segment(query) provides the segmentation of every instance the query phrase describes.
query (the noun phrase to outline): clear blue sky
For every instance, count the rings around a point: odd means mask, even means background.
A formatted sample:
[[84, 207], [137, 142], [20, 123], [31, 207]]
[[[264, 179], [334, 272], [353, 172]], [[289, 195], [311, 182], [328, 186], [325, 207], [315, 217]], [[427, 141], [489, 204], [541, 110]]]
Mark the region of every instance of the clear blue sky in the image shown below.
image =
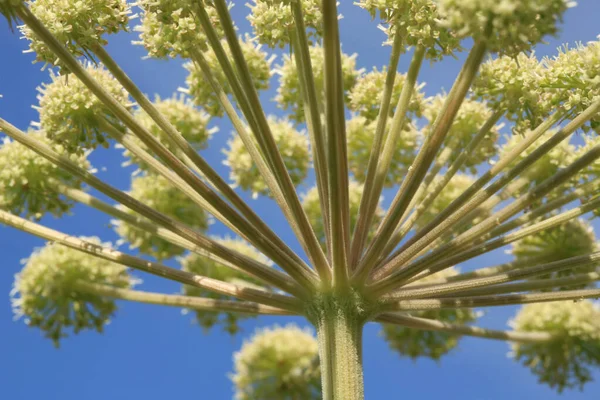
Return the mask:
[[[68, 338], [58, 350], [36, 330], [28, 328], [22, 321], [13, 321], [9, 300], [14, 274], [20, 270], [20, 260], [44, 242], [13, 229], [0, 226], [0, 295], [0, 347], [0, 398], [13, 400], [52, 399], [227, 399], [232, 398], [232, 386], [227, 376], [232, 367], [232, 354], [257, 327], [286, 322], [290, 319], [266, 317], [244, 322], [242, 335], [232, 337], [217, 330], [207, 334], [191, 322], [192, 318], [175, 309], [124, 303], [103, 335], [90, 332]], [[560, 396], [538, 383], [530, 372], [507, 357], [507, 343], [465, 338], [455, 350], [438, 363], [427, 360], [411, 361], [391, 351], [379, 336], [379, 326], [370, 323], [365, 330], [364, 359], [367, 399], [416, 398], [420, 399], [455, 398], [479, 400], [506, 399], [600, 399], [600, 374], [596, 371], [596, 382], [588, 385], [585, 393], [568, 392]], [[32, 54], [20, 54], [27, 44], [1, 20], [0, 25], [0, 81], [0, 115], [24, 130], [38, 115], [30, 106], [36, 103], [36, 87], [48, 78], [48, 73], [40, 71], [41, 64], [32, 64]], [[124, 34], [109, 38], [109, 50], [146, 93], [168, 96], [184, 84], [185, 72], [179, 61], [168, 62], [143, 60], [144, 50], [129, 43], [137, 34]], [[341, 26], [344, 52], [359, 54], [358, 64], [368, 69], [386, 64], [390, 48], [379, 46], [384, 37], [365, 12], [343, 0]], [[599, 33], [600, 2], [596, 0], [581, 0], [579, 6], [567, 12], [561, 36], [538, 48], [538, 55], [551, 54], [560, 43], [593, 40]], [[83, 207], [76, 207], [72, 216], [60, 220], [44, 218], [45, 224], [76, 235], [98, 235], [104, 240], [117, 240], [115, 234], [107, 225], [109, 219], [99, 213]], [[92, 163], [99, 169], [98, 176], [125, 190], [129, 185], [128, 175], [122, 173], [120, 151], [98, 150], [92, 156]], [[448, 90], [460, 66], [459, 61], [449, 59], [431, 68], [426, 65], [419, 80], [427, 82], [426, 91], [429, 96], [444, 88]], [[221, 150], [232, 130], [226, 121], [214, 121], [220, 129], [203, 155], [226, 177]], [[269, 200], [250, 201], [268, 223], [287, 240], [294, 240]], [[506, 330], [506, 321], [514, 312], [513, 308], [488, 309], [478, 323], [483, 326]], [[180, 291], [178, 285], [138, 273], [144, 280], [143, 289], [172, 293]], [[495, 264], [507, 256], [501, 251], [462, 266], [464, 269]], [[248, 30], [245, 2], [235, 2], [233, 14], [242, 31]], [[211, 233], [220, 234], [225, 231], [220, 225], [211, 227]], [[409, 57], [403, 56], [400, 69], [405, 72]], [[265, 101], [273, 97], [273, 90], [263, 95]], [[277, 112], [272, 105], [268, 112]]]

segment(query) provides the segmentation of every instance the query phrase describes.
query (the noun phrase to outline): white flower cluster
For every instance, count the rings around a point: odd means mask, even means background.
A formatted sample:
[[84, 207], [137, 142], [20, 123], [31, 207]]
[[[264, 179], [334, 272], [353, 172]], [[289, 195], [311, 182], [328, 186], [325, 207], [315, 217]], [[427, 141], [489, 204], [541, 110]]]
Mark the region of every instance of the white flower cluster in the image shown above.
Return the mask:
[[[290, 34], [294, 35], [295, 24], [290, 5], [290, 0], [253, 0], [253, 4], [248, 2], [251, 12], [248, 18], [259, 41], [267, 45], [272, 48], [276, 47], [283, 48], [291, 42]], [[320, 0], [301, 0], [301, 4], [304, 22], [309, 40], [317, 41], [321, 36], [323, 28], [321, 5]]]
[[426, 50], [426, 58], [433, 60], [439, 60], [445, 55], [451, 54], [455, 51], [460, 49], [460, 41], [453, 32], [440, 22], [444, 17], [440, 14], [435, 0], [360, 0], [356, 4], [370, 13], [373, 18], [379, 16], [387, 25], [385, 29], [391, 43], [396, 35], [400, 35], [406, 48], [413, 46], [423, 46]]
[[[121, 122], [113, 115], [106, 105], [102, 102], [79, 80], [71, 74], [67, 75], [56, 75], [51, 73], [51, 82], [38, 88], [39, 93], [38, 97], [39, 103], [38, 109], [40, 117], [39, 124], [53, 142], [63, 146], [67, 152], [80, 154], [89, 149], [93, 149], [100, 145], [108, 148], [107, 139], [99, 124], [100, 119], [106, 119], [118, 129], [123, 129]], [[125, 106], [129, 106], [128, 94], [115, 78], [110, 75], [108, 71], [101, 67], [88, 63], [86, 67], [87, 72], [110, 94], [120, 103]]]
[[[280, 119], [269, 115], [268, 120], [274, 139], [283, 159], [284, 163], [294, 185], [299, 185], [306, 178], [310, 164], [309, 139], [304, 131], [299, 131], [286, 119]], [[270, 191], [239, 135], [235, 134], [228, 142], [228, 149], [224, 150], [226, 157], [225, 163], [230, 169], [230, 178], [235, 186], [252, 192], [254, 199], [260, 195], [269, 195]], [[257, 143], [254, 135], [253, 140]]]
[[[207, 128], [211, 117], [205, 112], [195, 107], [192, 102], [182, 96], [176, 96], [166, 99], [162, 99], [157, 96], [154, 102], [156, 109], [169, 121], [194, 149], [199, 150], [206, 148], [208, 141], [214, 132], [218, 131], [217, 127], [211, 128]], [[140, 125], [146, 129], [173, 153], [183, 158], [183, 153], [168, 137], [164, 132], [145, 111], [140, 108], [135, 111], [136, 119]], [[127, 150], [123, 153], [126, 157], [130, 158], [131, 162], [138, 165], [140, 169], [147, 170], [148, 166], [129, 151]], [[141, 140], [137, 140], [142, 146]]]
[[[392, 349], [398, 352], [401, 356], [405, 356], [415, 359], [419, 357], [426, 357], [438, 360], [458, 345], [460, 336], [451, 333], [413, 329], [390, 324], [382, 324], [382, 335]], [[460, 325], [465, 325], [474, 322], [477, 318], [477, 314], [470, 309], [445, 309], [443, 310], [434, 310], [414, 312], [410, 314], [415, 317], [437, 320], [442, 322]], [[457, 275], [459, 271], [452, 267], [414, 282], [415, 285], [432, 283], [439, 279], [451, 277]]]
[[[210, 115], [220, 117], [224, 115], [224, 111], [213, 89], [198, 66], [191, 61], [183, 65], [188, 70], [189, 74], [186, 79], [187, 88], [181, 90], [191, 95], [196, 104], [203, 107]], [[257, 90], [266, 90], [269, 86], [269, 81], [271, 77], [271, 64], [276, 56], [269, 56], [255, 40], [246, 35], [240, 42], [243, 54], [248, 66], [254, 85]], [[232, 89], [214, 52], [209, 49], [204, 55], [215, 79], [227, 94], [232, 94]], [[230, 50], [226, 41], [222, 41], [222, 45], [229, 55], [231, 60]]]
[[[317, 187], [315, 186], [305, 193], [302, 197], [302, 205], [313, 228], [317, 237], [323, 246], [325, 245], [326, 236], [326, 232], [323, 219]], [[349, 181], [349, 198], [350, 228], [352, 232], [357, 221], [361, 198], [363, 194], [364, 186], [354, 181]], [[383, 217], [384, 210], [378, 204], [372, 223], [372, 227], [376, 227]], [[371, 231], [370, 236], [375, 232]]]
[[[377, 121], [370, 121], [361, 116], [355, 116], [346, 123], [347, 135], [348, 163], [350, 171], [358, 182], [365, 183], [367, 168], [375, 136]], [[421, 139], [421, 134], [413, 125], [408, 123], [404, 127], [401, 131], [397, 141], [390, 166], [384, 183], [388, 188], [399, 184], [405, 175], [408, 169], [413, 162]], [[385, 127], [389, 131], [391, 124], [391, 118]]]
[[528, 343], [515, 342], [511, 345], [513, 358], [532, 370], [541, 383], [547, 384], [561, 392], [565, 389], [583, 389], [584, 385], [592, 380], [592, 372], [590, 368], [600, 368], [600, 307], [596, 304], [589, 300], [530, 304], [523, 306], [516, 316], [510, 323], [514, 330], [521, 332], [548, 332], [554, 336], [550, 342]]
[[[128, 288], [136, 283], [129, 275], [125, 266], [107, 261], [64, 246], [56, 243], [49, 242], [44, 247], [35, 250], [25, 262], [23, 270], [16, 275], [12, 294], [12, 306], [17, 317], [25, 316], [27, 325], [40, 328], [58, 347], [60, 339], [67, 336], [67, 329], [77, 333], [85, 329], [94, 329], [101, 332], [117, 309], [114, 300], [101, 296], [78, 290], [77, 282], [100, 284], [120, 288]], [[92, 237], [83, 239], [96, 245], [110, 247], [110, 243], [102, 243], [98, 238]]]
[[[454, 150], [451, 154], [448, 162], [451, 163], [462, 153], [458, 149], [464, 149], [477, 134], [488, 118], [493, 114], [487, 104], [468, 98], [463, 101], [460, 107], [445, 140], [445, 146]], [[465, 171], [468, 170], [473, 174], [477, 172], [476, 167], [481, 164], [489, 160], [496, 155], [497, 151], [496, 144], [501, 126], [495, 125], [488, 133], [473, 152], [470, 153], [461, 170]], [[447, 98], [445, 95], [437, 95], [427, 99], [426, 106], [423, 113], [425, 117], [429, 122], [428, 128], [431, 128], [438, 116]]]
[[[279, 85], [277, 92], [276, 100], [280, 108], [291, 112], [290, 118], [298, 122], [303, 122], [305, 119], [303, 102], [300, 90], [300, 85], [298, 73], [295, 62], [294, 57], [287, 55], [283, 55], [283, 64], [279, 65], [275, 71], [279, 76]], [[309, 47], [317, 95], [321, 105], [323, 105], [324, 93], [324, 51], [322, 46], [317, 45]], [[356, 54], [350, 55], [342, 54], [342, 77], [343, 87], [346, 94], [346, 104], [349, 100], [348, 93], [355, 84], [357, 79], [363, 71], [356, 69]]]
[[[196, 230], [203, 231], [208, 228], [209, 220], [207, 213], [197, 205], [180, 190], [176, 188], [164, 177], [154, 174], [143, 175], [133, 178], [129, 195], [155, 210], [184, 224]], [[123, 240], [129, 243], [131, 249], [137, 249], [142, 253], [150, 255], [160, 260], [183, 254], [185, 250], [179, 247], [153, 235], [151, 231], [142, 230], [121, 221], [113, 221], [116, 231]], [[133, 214], [131, 210], [126, 210]]]
[[231, 377], [236, 389], [235, 399], [240, 400], [287, 399], [299, 399], [316, 400], [321, 398], [321, 391], [320, 370], [318, 362], [318, 347], [316, 339], [309, 331], [301, 329], [293, 325], [282, 327], [266, 328], [257, 332], [251, 340], [244, 343], [240, 351], [234, 354], [234, 372]]
[[[582, 219], [573, 219], [559, 226], [536, 233], [514, 243], [510, 251], [517, 261], [524, 261], [531, 259], [535, 259], [532, 265], [557, 261], [573, 257], [586, 255], [598, 250], [597, 240], [592, 227], [588, 222]], [[583, 273], [593, 272], [598, 266], [597, 264], [575, 267], [534, 277], [534, 279], [555, 279]], [[586, 286], [570, 287], [548, 289], [553, 290], [581, 289]]]
[[[104, 46], [107, 42], [103, 38], [103, 34], [111, 34], [128, 30], [130, 7], [126, 0], [89, 0], [83, 1], [61, 0], [37, 0], [28, 2], [29, 9], [57, 39], [61, 44], [65, 45], [74, 57], [86, 56], [94, 52], [94, 46]], [[23, 34], [30, 42], [30, 50], [36, 53], [37, 60], [48, 64], [61, 66], [56, 56], [27, 26], [23, 24], [20, 28]]]
[[515, 56], [520, 52], [529, 50], [536, 44], [542, 41], [545, 36], [557, 34], [557, 23], [562, 21], [562, 15], [574, 2], [569, 0], [437, 0], [439, 11], [443, 18], [443, 24], [454, 31], [459, 38], [472, 37], [476, 40], [484, 37], [486, 31], [489, 27], [491, 34], [488, 41], [488, 49], [493, 52]]
[[[74, 188], [81, 188], [81, 182], [73, 176], [20, 143], [5, 138], [0, 147], [0, 201], [0, 209], [4, 209], [14, 214], [38, 219], [47, 213], [60, 217], [69, 211], [74, 203], [63, 196], [56, 188], [56, 184], [64, 184]], [[90, 170], [90, 166], [85, 153], [80, 155], [71, 155], [69, 159], [83, 169]], [[34, 136], [36, 140], [42, 143], [49, 144], [47, 139], [42, 132], [30, 130], [27, 135]]]
[[[224, 265], [220, 263], [194, 253], [191, 253], [180, 260], [183, 270], [189, 272], [209, 277], [215, 279], [244, 286], [256, 287], [260, 287], [264, 289], [262, 282], [245, 273]], [[236, 313], [221, 313], [202, 311], [195, 311], [196, 319], [201, 327], [207, 330], [216, 325], [222, 325], [224, 330], [232, 335], [238, 333], [240, 329], [238, 322], [248, 316]], [[246, 242], [240, 239], [217, 239], [218, 243], [234, 251], [264, 264], [270, 265], [269, 260]], [[232, 297], [218, 294], [201, 288], [185, 285], [182, 290], [186, 295], [223, 300], [235, 300]]]
[[[358, 77], [355, 84], [349, 92], [349, 99], [348, 108], [370, 121], [376, 120], [378, 116], [384, 89], [387, 72], [385, 67], [380, 71], [375, 68], [371, 71]], [[413, 91], [408, 110], [411, 116], [420, 117], [422, 113], [425, 101], [424, 96], [421, 90], [425, 84], [418, 84]], [[402, 89], [406, 80], [406, 74], [397, 73], [394, 83], [389, 109], [390, 117], [392, 117], [399, 99]]]

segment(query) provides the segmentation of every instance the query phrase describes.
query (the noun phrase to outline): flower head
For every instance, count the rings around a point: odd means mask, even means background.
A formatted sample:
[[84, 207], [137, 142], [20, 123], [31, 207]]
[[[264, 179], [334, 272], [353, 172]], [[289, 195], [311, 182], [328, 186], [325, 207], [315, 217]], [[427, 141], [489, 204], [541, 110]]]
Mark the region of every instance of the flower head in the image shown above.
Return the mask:
[[[290, 32], [294, 35], [295, 24], [290, 5], [290, 0], [253, 0], [253, 4], [249, 2], [251, 12], [248, 18], [259, 41], [267, 45], [272, 48], [276, 47], [283, 48], [291, 43]], [[308, 28], [307, 34], [309, 38], [314, 40], [321, 37], [323, 28], [321, 5], [320, 0], [302, 0], [301, 4], [303, 12], [304, 25]]]
[[293, 325], [282, 327], [266, 328], [257, 332], [251, 340], [244, 343], [240, 351], [234, 354], [234, 372], [231, 377], [236, 387], [236, 400], [285, 399], [301, 398], [306, 399], [321, 399], [321, 391], [320, 370], [318, 362], [318, 344], [312, 334]]
[[[180, 190], [175, 187], [164, 177], [154, 174], [149, 174], [142, 176], [137, 176], [132, 181], [129, 194], [133, 197], [156, 211], [183, 223], [194, 229], [202, 231], [208, 229], [209, 221], [208, 214]], [[183, 254], [185, 250], [161, 238], [154, 236], [152, 232], [140, 229], [121, 221], [114, 221], [116, 230], [123, 240], [129, 243], [130, 248], [137, 249], [141, 252], [155, 257], [160, 260]], [[130, 209], [126, 211], [133, 213]]]
[[[61, 43], [76, 57], [85, 56], [94, 52], [94, 47], [106, 45], [107, 41], [103, 38], [104, 34], [112, 34], [128, 30], [130, 7], [126, 0], [90, 0], [82, 1], [60, 0], [36, 0], [28, 2], [30, 10], [57, 39]], [[47, 47], [45, 43], [36, 36], [26, 24], [20, 27], [22, 34], [30, 41], [30, 50], [36, 53], [36, 60], [53, 65], [61, 66], [55, 54]]]
[[[111, 299], [98, 295], [85, 292], [77, 287], [78, 282], [104, 285], [120, 288], [130, 288], [135, 282], [129, 275], [125, 266], [101, 259], [56, 243], [49, 242], [43, 247], [37, 250], [26, 260], [23, 270], [16, 275], [12, 297], [12, 304], [16, 316], [25, 316], [27, 325], [40, 328], [58, 347], [60, 339], [67, 336], [66, 330], [72, 329], [75, 334], [85, 329], [94, 329], [101, 332], [117, 309], [115, 302]], [[110, 247], [110, 243], [103, 243], [97, 238], [82, 238], [98, 246]]]
[[[42, 85], [38, 90], [40, 125], [47, 135], [53, 142], [63, 146], [68, 153], [82, 154], [86, 149], [93, 149], [100, 145], [108, 148], [108, 143], [104, 133], [100, 126], [100, 119], [106, 119], [118, 129], [122, 129], [122, 125], [103, 102], [98, 99], [81, 81], [71, 75], [59, 75], [51, 74], [52, 82]], [[128, 105], [128, 97], [127, 93], [118, 82], [104, 69], [89, 63], [86, 67], [87, 72], [110, 94], [121, 104]]]
[[600, 307], [589, 300], [571, 301], [529, 304], [522, 307], [510, 324], [518, 332], [546, 332], [551, 334], [553, 338], [547, 342], [541, 342], [523, 343], [515, 342], [511, 344], [512, 356], [530, 369], [538, 378], [540, 383], [544, 383], [561, 392], [565, 389], [582, 389], [585, 384], [593, 379], [590, 368], [600, 368]]
[[[238, 270], [194, 253], [193, 252], [181, 259], [182, 270], [223, 281], [238, 284], [242, 286], [259, 287], [264, 288], [262, 282]], [[222, 325], [224, 330], [231, 334], [235, 334], [239, 332], [240, 328], [238, 322], [246, 317], [236, 313], [219, 313], [203, 311], [195, 311], [196, 319], [202, 328], [207, 330], [216, 325]], [[269, 261], [268, 259], [245, 241], [238, 239], [220, 239], [216, 241], [226, 247], [252, 259], [268, 265]], [[228, 296], [222, 295], [197, 287], [185, 285], [182, 289], [186, 295], [223, 300], [233, 300], [234, 298]]]
[[[14, 214], [38, 219], [48, 212], [57, 217], [61, 216], [69, 211], [73, 205], [72, 201], [62, 195], [57, 189], [56, 185], [63, 184], [73, 188], [81, 188], [81, 182], [75, 177], [20, 143], [6, 139], [0, 146], [0, 199], [0, 209], [4, 209]], [[70, 160], [83, 169], [88, 171], [91, 167], [85, 154], [70, 156]], [[35, 137], [38, 141], [48, 144], [48, 140], [42, 132], [30, 130], [27, 134]]]
[[[287, 119], [280, 119], [271, 116], [268, 119], [272, 134], [283, 159], [284, 163], [293, 183], [297, 186], [306, 178], [310, 164], [309, 141], [304, 131], [298, 131]], [[270, 191], [239, 135], [235, 134], [228, 142], [228, 149], [224, 151], [227, 158], [225, 163], [230, 167], [230, 177], [235, 185], [252, 192], [254, 197], [261, 195], [268, 195]]]

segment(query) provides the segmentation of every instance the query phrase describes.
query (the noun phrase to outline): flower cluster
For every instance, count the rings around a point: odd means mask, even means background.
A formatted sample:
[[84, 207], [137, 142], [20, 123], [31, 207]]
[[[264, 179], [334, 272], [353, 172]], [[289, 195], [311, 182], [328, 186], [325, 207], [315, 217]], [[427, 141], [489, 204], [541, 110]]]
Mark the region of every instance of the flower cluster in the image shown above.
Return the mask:
[[493, 52], [514, 56], [523, 51], [528, 51], [536, 44], [542, 41], [545, 36], [557, 34], [557, 23], [562, 21], [562, 15], [574, 2], [567, 0], [438, 0], [439, 11], [443, 18], [443, 24], [453, 30], [459, 38], [471, 37], [476, 40], [485, 38], [487, 29], [491, 30], [488, 42], [488, 49]]
[[[451, 163], [462, 153], [458, 149], [464, 149], [471, 141], [475, 137], [492, 113], [486, 104], [472, 99], [465, 99], [462, 104], [446, 137], [445, 144], [445, 149], [452, 150], [448, 162]], [[473, 175], [477, 172], [476, 167], [482, 163], [491, 159], [497, 153], [496, 140], [498, 139], [500, 126], [496, 125], [488, 132], [483, 140], [479, 144], [474, 151], [469, 154], [467, 159], [463, 165], [462, 170], [469, 170]], [[429, 120], [429, 128], [433, 125], [443, 107], [447, 97], [444, 95], [438, 95], [428, 99], [423, 115]]]
[[[67, 336], [66, 330], [72, 329], [75, 334], [86, 329], [94, 329], [101, 332], [117, 309], [115, 302], [108, 298], [80, 290], [77, 286], [78, 282], [98, 284], [121, 288], [130, 288], [136, 282], [127, 274], [127, 268], [119, 264], [113, 263], [64, 246], [56, 243], [49, 242], [43, 247], [37, 250], [26, 260], [23, 270], [16, 276], [12, 293], [12, 305], [16, 316], [25, 316], [27, 325], [40, 328], [58, 347], [60, 339]], [[97, 246], [110, 247], [109, 243], [101, 243], [99, 239], [92, 237], [83, 239]]]
[[510, 324], [516, 331], [525, 332], [546, 332], [552, 335], [553, 339], [547, 342], [539, 342], [523, 343], [515, 342], [511, 344], [513, 357], [525, 366], [529, 367], [538, 378], [540, 383], [547, 384], [561, 392], [565, 389], [582, 389], [585, 384], [592, 380], [592, 374], [589, 368], [600, 368], [600, 307], [589, 300], [531, 304], [523, 306], [517, 315]]
[[378, 15], [387, 25], [385, 29], [391, 43], [396, 35], [400, 35], [405, 45], [404, 49], [413, 46], [423, 46], [426, 50], [426, 57], [432, 60], [439, 60], [445, 55], [451, 54], [455, 51], [460, 49], [460, 41], [453, 32], [440, 22], [444, 17], [440, 14], [435, 0], [361, 0], [356, 4], [369, 12], [374, 19]]
[[[188, 100], [181, 96], [177, 97], [174, 96], [168, 99], [161, 99], [157, 96], [154, 102], [156, 109], [169, 121], [194, 149], [198, 150], [206, 148], [208, 141], [212, 134], [219, 130], [217, 128], [208, 128], [210, 117], [207, 113], [197, 108]], [[182, 151], [170, 140], [166, 134], [142, 108], [136, 110], [135, 116], [139, 124], [146, 129], [172, 152], [181, 157], [183, 157]], [[148, 166], [129, 151], [125, 150], [124, 155], [129, 158], [143, 170], [147, 170]]]
[[[282, 64], [277, 66], [276, 72], [279, 76], [279, 85], [275, 99], [280, 107], [291, 112], [290, 118], [298, 122], [303, 122], [305, 119], [303, 102], [300, 90], [300, 83], [295, 61], [293, 56], [288, 55], [284, 55]], [[315, 84], [318, 99], [322, 107], [324, 96], [324, 60], [323, 47], [319, 45], [309, 47]], [[356, 69], [356, 53], [350, 56], [342, 53], [342, 75], [343, 87], [346, 94], [346, 104], [349, 100], [348, 93], [355, 84], [362, 71]]]
[[[194, 3], [201, 2], [190, 0], [140, 0], [136, 3], [142, 10], [141, 24], [135, 28], [140, 34], [140, 41], [134, 42], [145, 47], [150, 57], [157, 58], [181, 57], [189, 58], [189, 49], [193, 48], [202, 51], [207, 50], [207, 37], [193, 11]], [[204, 7], [213, 25], [221, 37], [222, 33], [219, 29], [220, 25], [217, 13], [211, 1], [204, 1], [200, 7]]]
[[[283, 159], [284, 163], [293, 183], [297, 186], [306, 178], [310, 164], [309, 142], [305, 132], [299, 131], [287, 120], [270, 116], [268, 120], [272, 134]], [[225, 164], [230, 167], [230, 179], [238, 186], [245, 190], [251, 191], [255, 199], [259, 195], [269, 195], [270, 191], [244, 144], [240, 136], [234, 133], [233, 138], [228, 141], [228, 148], [225, 152], [226, 158]]]
[[[194, 229], [202, 231], [208, 229], [209, 221], [208, 214], [181, 191], [175, 187], [164, 177], [154, 174], [135, 177], [132, 181], [129, 193], [132, 197], [150, 207], [154, 210], [185, 224]], [[113, 221], [117, 232], [124, 241], [128, 242], [131, 249], [137, 249], [142, 253], [150, 255], [160, 260], [183, 254], [185, 250], [158, 237], [154, 236], [153, 232], [140, 229], [121, 221]], [[133, 214], [131, 210], [126, 210]]]
[[[190, 62], [183, 65], [190, 72], [186, 79], [187, 88], [181, 90], [191, 95], [195, 103], [203, 107], [212, 116], [223, 116], [224, 111], [212, 87], [205, 78], [201, 70], [196, 64]], [[246, 36], [240, 43], [244, 57], [248, 65], [249, 70], [252, 76], [254, 85], [257, 90], [266, 90], [269, 86], [269, 81], [271, 77], [271, 65], [275, 56], [269, 57], [268, 54], [261, 49], [261, 45], [257, 45], [254, 39]], [[227, 94], [232, 94], [232, 90], [227, 78], [214, 52], [211, 49], [204, 54], [213, 76]], [[229, 48], [226, 41], [221, 41], [224, 48], [229, 54]], [[230, 53], [228, 58], [232, 59]]]
[[[46, 213], [59, 217], [68, 212], [74, 204], [63, 196], [57, 189], [57, 184], [63, 184], [75, 188], [81, 188], [81, 182], [73, 176], [20, 143], [5, 139], [0, 146], [0, 188], [0, 209], [4, 209], [14, 214], [39, 219]], [[70, 160], [86, 171], [91, 168], [85, 154], [80, 155], [71, 155]], [[37, 141], [48, 144], [48, 140], [42, 132], [30, 130], [27, 135], [34, 136]]]
[[[524, 261], [528, 259], [537, 260], [532, 265], [557, 261], [573, 257], [586, 255], [598, 250], [596, 239], [592, 226], [583, 219], [573, 219], [561, 225], [536, 233], [512, 244], [511, 252], [517, 261]], [[599, 265], [587, 265], [585, 266], [575, 267], [535, 277], [538, 279], [553, 279], [570, 276], [576, 274], [593, 272]], [[586, 286], [573, 287], [569, 286], [549, 290], [565, 290], [580, 289]]]
[[266, 328], [258, 332], [251, 340], [244, 343], [240, 351], [234, 354], [234, 366], [235, 370], [231, 377], [236, 389], [236, 400], [281, 399], [321, 399], [321, 385], [320, 370], [318, 362], [318, 347], [316, 339], [309, 331], [303, 330], [293, 325], [282, 327]]
[[[121, 123], [101, 101], [79, 80], [71, 75], [59, 75], [51, 74], [52, 82], [42, 85], [38, 90], [40, 125], [52, 141], [63, 146], [67, 152], [80, 154], [89, 149], [93, 149], [100, 145], [108, 148], [107, 139], [100, 125], [101, 119], [105, 119], [118, 129], [122, 129]], [[120, 103], [124, 105], [129, 105], [127, 92], [121, 86], [118, 81], [111, 76], [107, 70], [89, 63], [86, 67], [87, 72], [110, 94]]]
[[[347, 132], [347, 137], [348, 159], [349, 168], [358, 182], [364, 182], [366, 177], [367, 168], [375, 136], [377, 121], [369, 121], [361, 116], [356, 116], [348, 121], [346, 126]], [[396, 185], [402, 180], [415, 157], [421, 137], [420, 132], [411, 124], [406, 124], [401, 131], [396, 143], [394, 152], [390, 166], [385, 181], [385, 185], [389, 187]], [[391, 125], [391, 121], [388, 121], [386, 128], [388, 132]]]
[[[400, 355], [407, 356], [413, 359], [420, 357], [428, 357], [438, 361], [444, 355], [457, 346], [460, 336], [451, 333], [434, 331], [420, 330], [389, 324], [382, 324], [383, 329], [382, 334], [390, 347], [394, 350], [398, 351]], [[411, 313], [412, 316], [421, 318], [432, 319], [447, 323], [461, 325], [465, 325], [475, 321], [477, 317], [476, 313], [469, 309], [446, 309], [442, 310], [436, 310], [420, 311]], [[458, 274], [457, 270], [453, 268], [449, 268], [415, 282], [416, 285], [425, 284], [430, 283], [438, 279], [451, 277]]]
[[[313, 187], [302, 196], [302, 205], [313, 228], [317, 237], [322, 244], [325, 245], [326, 233], [317, 187]], [[350, 228], [352, 232], [357, 221], [360, 204], [364, 188], [363, 185], [350, 180], [349, 187], [349, 200]], [[383, 217], [384, 210], [378, 205], [373, 219], [372, 226], [376, 227]]]
[[[105, 34], [111, 34], [127, 30], [129, 21], [130, 7], [126, 0], [90, 0], [82, 1], [60, 0], [37, 0], [28, 2], [30, 10], [56, 38], [62, 44], [76, 57], [85, 56], [94, 52], [94, 47], [106, 45], [106, 40], [101, 37]], [[23, 24], [20, 28], [23, 34], [30, 42], [30, 50], [36, 53], [36, 60], [53, 65], [61, 65], [56, 56], [27, 26]]]
[[[294, 30], [296, 25], [292, 13], [289, 0], [253, 0], [254, 4], [248, 3], [251, 12], [248, 18], [259, 41], [273, 48], [276, 47], [283, 48], [291, 43], [290, 34], [295, 34]], [[316, 40], [321, 37], [323, 28], [321, 5], [320, 0], [302, 0], [301, 4], [304, 22], [309, 39]]]
[[[245, 273], [207, 258], [194, 253], [191, 253], [180, 260], [183, 270], [189, 272], [231, 283], [238, 284], [242, 286], [259, 287], [263, 287], [263, 283]], [[237, 313], [219, 313], [204, 311], [195, 311], [196, 319], [201, 327], [207, 330], [216, 325], [222, 325], [224, 330], [233, 335], [239, 332], [240, 328], [238, 322], [246, 317]], [[239, 239], [218, 239], [218, 243], [234, 251], [252, 259], [268, 265], [270, 261], [263, 255], [244, 241]], [[234, 300], [234, 298], [228, 296], [222, 295], [197, 287], [185, 285], [182, 290], [186, 295], [221, 300]]]
[[[376, 120], [378, 116], [386, 80], [387, 71], [385, 67], [380, 71], [375, 68], [370, 72], [360, 76], [356, 81], [356, 83], [349, 92], [349, 101], [348, 105], [349, 109], [356, 112], [361, 116], [371, 121]], [[424, 96], [421, 90], [425, 84], [419, 84], [413, 91], [408, 110], [411, 116], [420, 117], [423, 110], [425, 101]], [[393, 116], [395, 108], [406, 80], [406, 74], [397, 73], [395, 79], [389, 108], [390, 117]]]

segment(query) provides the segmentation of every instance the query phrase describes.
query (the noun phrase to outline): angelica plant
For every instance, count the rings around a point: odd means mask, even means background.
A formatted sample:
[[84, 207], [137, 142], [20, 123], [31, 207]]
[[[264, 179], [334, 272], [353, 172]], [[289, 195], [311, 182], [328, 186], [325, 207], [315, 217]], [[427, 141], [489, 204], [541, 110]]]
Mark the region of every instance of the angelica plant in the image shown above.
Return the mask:
[[[227, 0], [128, 1], [122, 0], [0, 0], [0, 12], [23, 33], [28, 49], [48, 71], [50, 80], [39, 87], [38, 118], [26, 132], [11, 124], [11, 114], [0, 117], [0, 222], [49, 241], [26, 260], [11, 292], [15, 313], [56, 343], [86, 329], [104, 330], [122, 300], [187, 309], [201, 327], [239, 333], [241, 319], [259, 316], [304, 316], [316, 334], [291, 326], [261, 330], [236, 353], [231, 377], [238, 399], [364, 399], [362, 331], [366, 323], [379, 323], [390, 348], [401, 356], [439, 359], [456, 347], [463, 336], [509, 341], [514, 359], [530, 369], [540, 382], [560, 391], [585, 387], [600, 364], [600, 310], [593, 300], [600, 298], [600, 251], [589, 219], [599, 216], [600, 41], [560, 49], [555, 57], [537, 58], [535, 46], [558, 31], [564, 12], [574, 4], [566, 0], [359, 0], [355, 5], [384, 30], [389, 65], [360, 68], [358, 54], [344, 54], [340, 37], [340, 5], [334, 0], [253, 0], [248, 9], [249, 33], [235, 26]], [[149, 59], [181, 59], [188, 76], [172, 98], [150, 100], [112, 57], [106, 47], [112, 33], [134, 30]], [[114, 244], [49, 228], [42, 218], [48, 214], [61, 217], [79, 203], [105, 213], [121, 240]], [[87, 156], [105, 149], [124, 149], [125, 164], [137, 166], [128, 192], [97, 176]], [[425, 60], [434, 66], [463, 51], [468, 54], [450, 90], [426, 97], [420, 73]], [[483, 307], [523, 305], [506, 331], [475, 326]], [[129, 268], [182, 284], [181, 295], [138, 290]], [[259, 200], [276, 204], [296, 240], [286, 240], [257, 212]], [[460, 264], [504, 247], [514, 260], [460, 273]], [[222, 177], [199, 151], [221, 151], [230, 176]], [[227, 118], [233, 128], [225, 149], [210, 148], [211, 135], [228, 135], [221, 118]], [[230, 232], [228, 237], [212, 236], [212, 222]], [[406, 71], [400, 69], [399, 57], [411, 57]], [[273, 99], [263, 92], [276, 82]]]

